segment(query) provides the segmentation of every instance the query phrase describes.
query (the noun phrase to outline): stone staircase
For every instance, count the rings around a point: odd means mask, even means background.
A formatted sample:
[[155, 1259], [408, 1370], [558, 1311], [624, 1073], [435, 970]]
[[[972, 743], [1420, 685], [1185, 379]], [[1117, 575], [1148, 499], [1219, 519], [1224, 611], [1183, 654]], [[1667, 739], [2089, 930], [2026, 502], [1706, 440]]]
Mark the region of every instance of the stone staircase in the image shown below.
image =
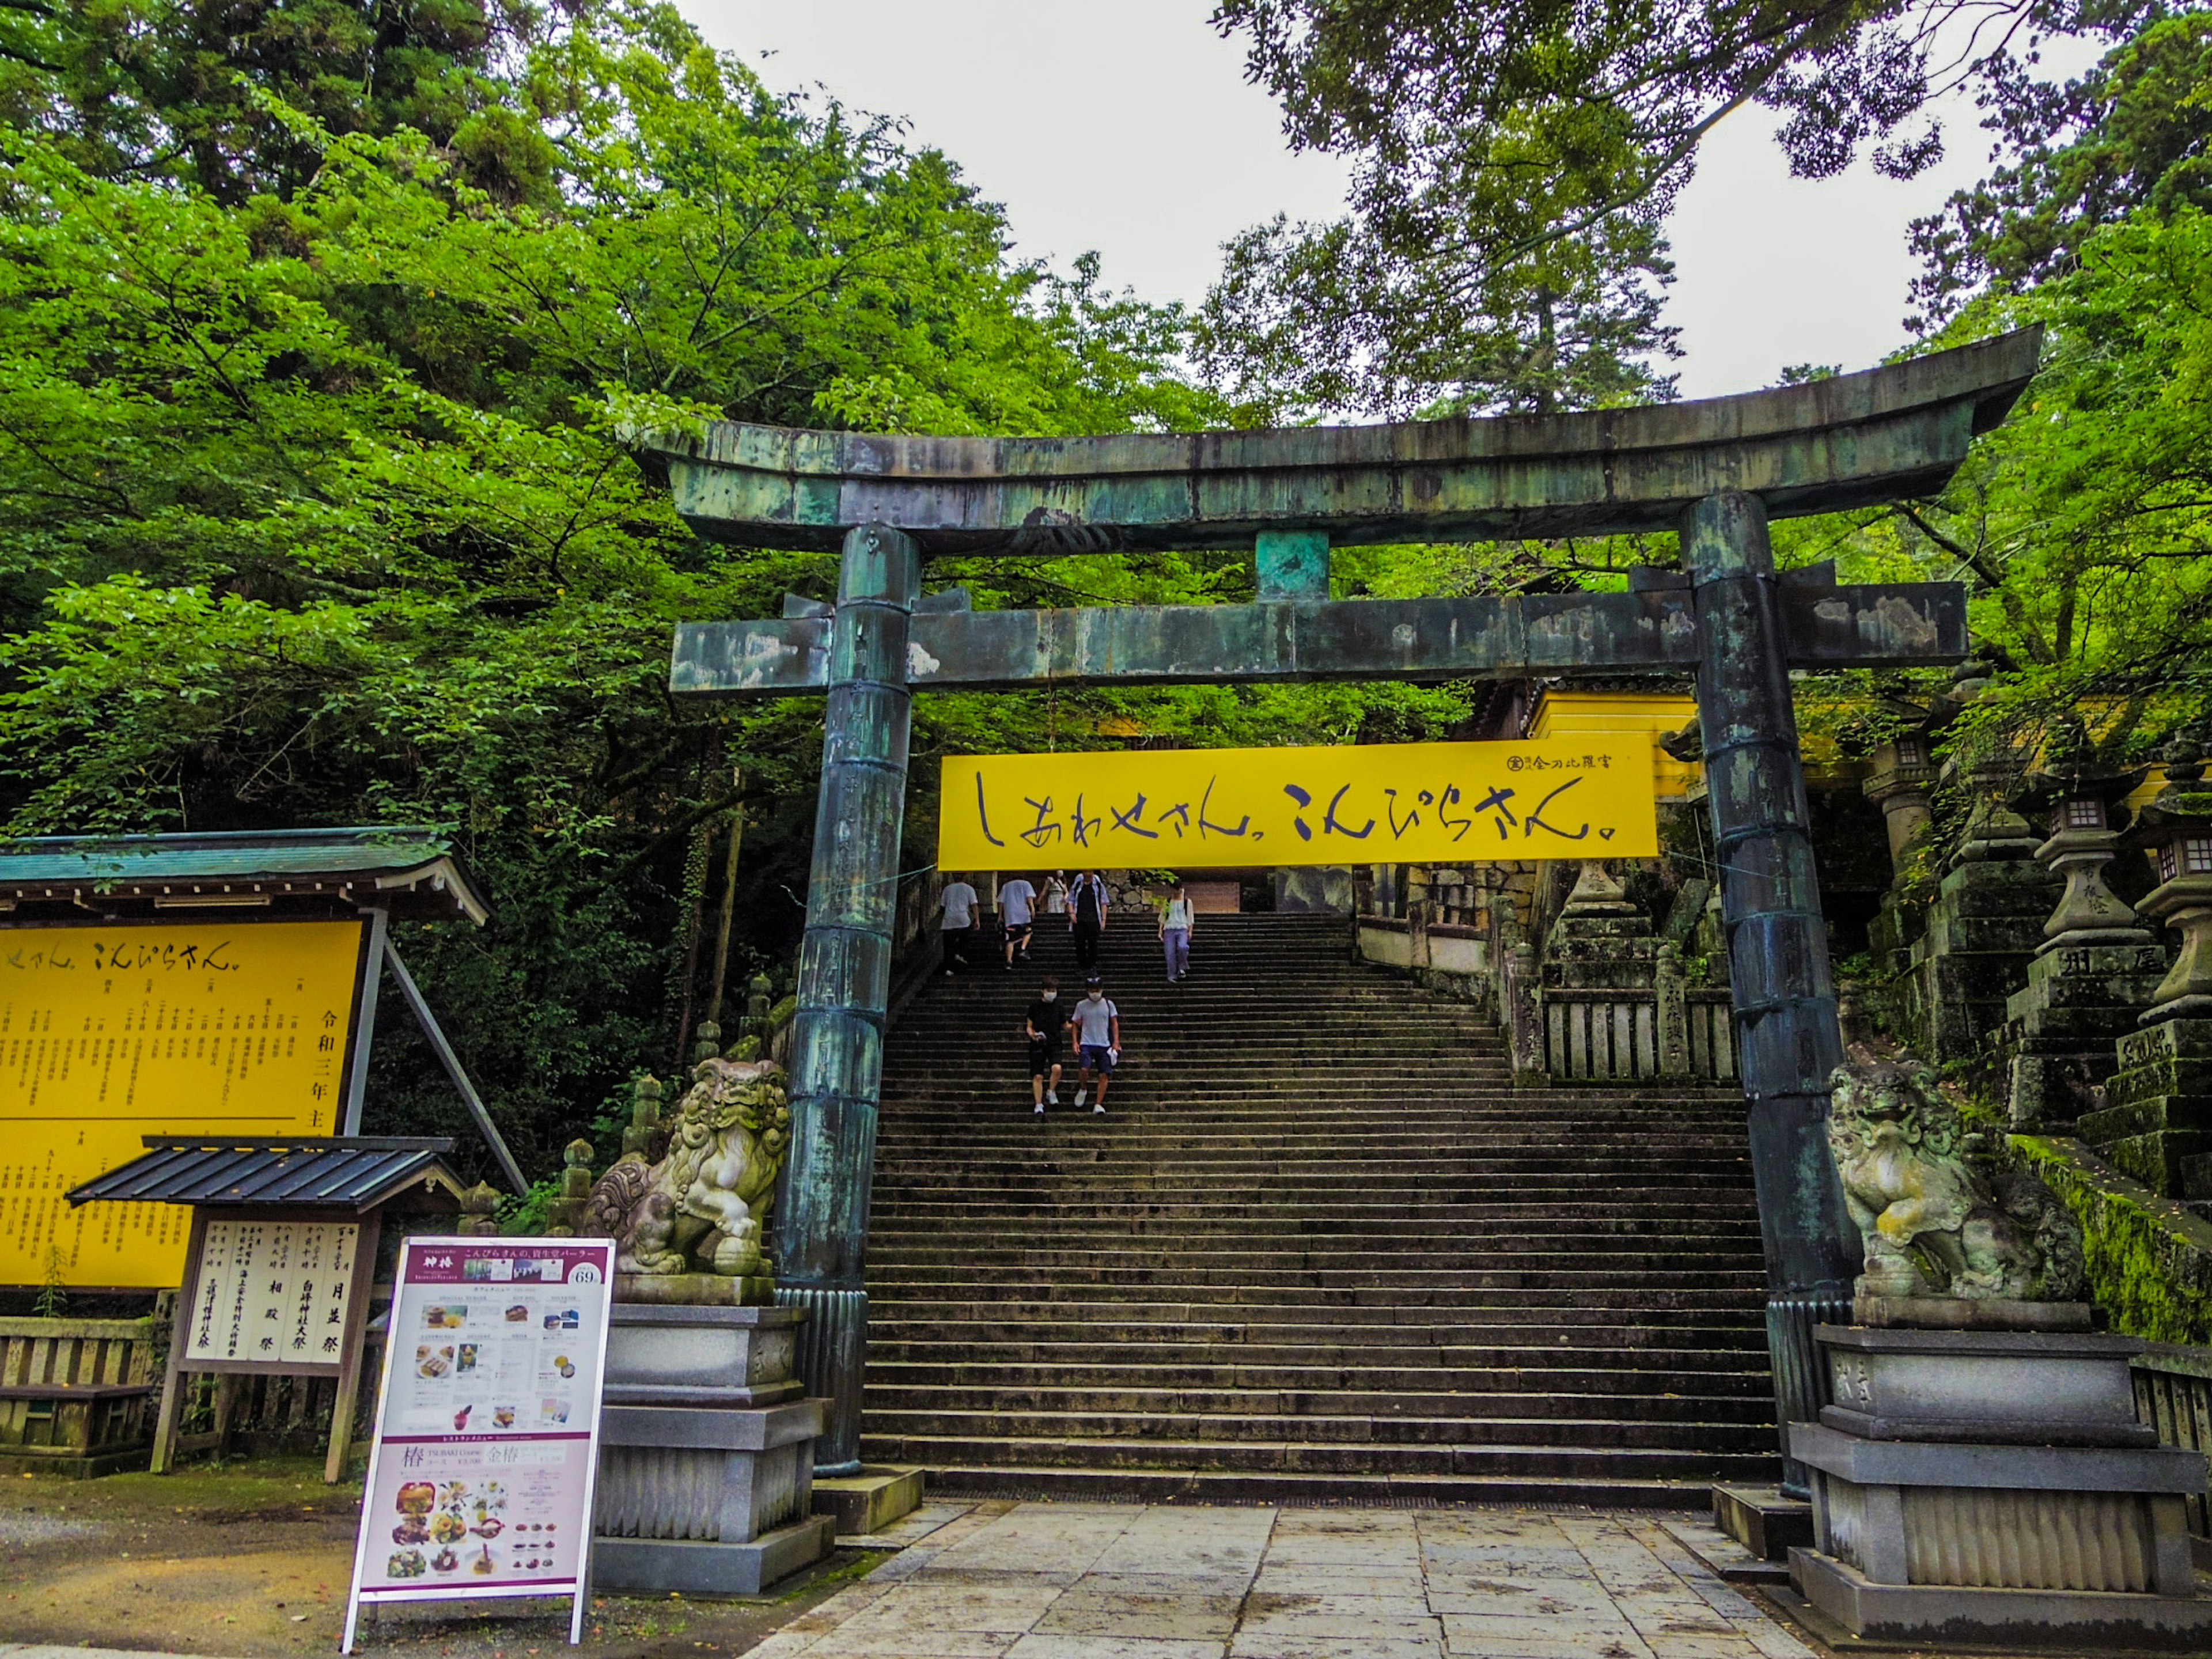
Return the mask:
[[1500, 1036], [1456, 1004], [1349, 958], [1346, 924], [1332, 918], [1205, 916], [1186, 982], [1166, 986], [1152, 929], [1141, 917], [1108, 931], [1103, 973], [1124, 1018], [1124, 1064], [1103, 1118], [1067, 1103], [1042, 1120], [1031, 1115], [1021, 1018], [1045, 972], [1079, 995], [1065, 924], [1041, 926], [1030, 966], [935, 980], [906, 1010], [889, 1040], [870, 1252], [871, 1324], [863, 1455], [872, 1462], [921, 1464], [938, 1487], [1154, 1498], [1543, 1501], [1693, 1506], [1712, 1480], [1771, 1480], [1778, 1473], [1763, 1324], [1764, 1281], [1740, 1094], [1680, 1086], [1638, 1091], [1513, 1091]]

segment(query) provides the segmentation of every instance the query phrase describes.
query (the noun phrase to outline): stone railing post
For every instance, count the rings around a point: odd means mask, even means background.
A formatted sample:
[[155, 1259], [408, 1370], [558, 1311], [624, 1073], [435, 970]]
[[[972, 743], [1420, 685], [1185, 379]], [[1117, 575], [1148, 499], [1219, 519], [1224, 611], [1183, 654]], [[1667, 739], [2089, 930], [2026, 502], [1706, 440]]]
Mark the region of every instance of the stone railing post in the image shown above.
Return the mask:
[[1686, 974], [1680, 948], [1670, 940], [1661, 945], [1655, 966], [1655, 984], [1657, 1054], [1660, 1076], [1673, 1079], [1689, 1078], [1692, 1070], [1688, 1019]]
[[1809, 818], [1765, 506], [1756, 496], [1725, 493], [1702, 501], [1683, 514], [1680, 533], [1699, 633], [1698, 697], [1717, 862], [1720, 866], [1741, 1079], [1749, 1107], [1749, 1135], [1769, 1289], [1767, 1326], [1784, 1462], [1784, 1491], [1804, 1496], [1808, 1471], [1787, 1453], [1790, 1423], [1817, 1421], [1825, 1389], [1811, 1334], [1815, 1324], [1850, 1322], [1851, 1285], [1861, 1256], [1826, 1133], [1831, 1075], [1843, 1059], [1837, 1005], [1809, 830]]

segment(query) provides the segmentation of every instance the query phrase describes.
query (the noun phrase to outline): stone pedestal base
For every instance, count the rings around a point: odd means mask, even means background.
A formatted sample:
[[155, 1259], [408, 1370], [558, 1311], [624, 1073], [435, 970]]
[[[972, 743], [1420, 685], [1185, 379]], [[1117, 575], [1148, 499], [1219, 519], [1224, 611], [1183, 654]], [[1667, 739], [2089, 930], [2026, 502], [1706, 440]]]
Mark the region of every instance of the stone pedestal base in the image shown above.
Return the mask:
[[1905, 1641], [2002, 1643], [2018, 1647], [2200, 1644], [2212, 1638], [2212, 1601], [2199, 1601], [2185, 1523], [2184, 1495], [2203, 1491], [2207, 1468], [2202, 1454], [2160, 1445], [2135, 1418], [2127, 1360], [2142, 1346], [2131, 1339], [2095, 1334], [1902, 1330], [1825, 1327], [1815, 1336], [1830, 1359], [1837, 1404], [1822, 1408], [1820, 1422], [1790, 1425], [1790, 1451], [1814, 1472], [1814, 1547], [1791, 1551], [1790, 1577], [1800, 1595], [1852, 1636]]
[[1990, 856], [1962, 861], [1942, 878], [1937, 896], [1926, 910], [1923, 933], [1909, 948], [1907, 969], [1899, 984], [1903, 1012], [1922, 1052], [1934, 1063], [1975, 1059], [2007, 1018], [2007, 999], [2025, 984], [2028, 968], [2043, 940], [2042, 927], [2060, 892], [2061, 882], [2029, 857], [2033, 843], [2022, 842], [1996, 850], [2017, 852], [2017, 856]]
[[1791, 1547], [1811, 1544], [1814, 1539], [1811, 1503], [1784, 1496], [1779, 1488], [1716, 1486], [1711, 1488], [1711, 1497], [1716, 1527], [1761, 1560], [1784, 1562]]
[[854, 1536], [876, 1532], [911, 1513], [920, 1504], [924, 1488], [924, 1473], [921, 1468], [866, 1466], [855, 1475], [816, 1479], [812, 1500], [815, 1514], [834, 1516], [839, 1535]]
[[2212, 1152], [2212, 1018], [2176, 1018], [2153, 1024], [2121, 1038], [2117, 1046], [2117, 1069], [2106, 1085], [2106, 1109], [2080, 1118], [2076, 1133], [2090, 1147], [2116, 1168], [2166, 1197], [2212, 1195], [2187, 1193], [2185, 1176], [2191, 1160]]
[[830, 1553], [835, 1521], [811, 1514], [814, 1444], [823, 1428], [823, 1401], [805, 1399], [792, 1373], [796, 1330], [804, 1315], [784, 1308], [635, 1304], [617, 1300], [611, 1321], [592, 1570], [594, 1587], [613, 1590], [748, 1595]]
[[2063, 1130], [2105, 1103], [2099, 1092], [2118, 1068], [2114, 1044], [2136, 1030], [2141, 1010], [2148, 1006], [2166, 968], [2165, 951], [2144, 936], [2140, 945], [2104, 943], [2073, 945], [2064, 937], [2052, 942], [2027, 965], [2027, 987], [2008, 998], [2001, 1046], [2010, 1054], [2010, 1115], [2014, 1129]]
[[1791, 1583], [1808, 1604], [1849, 1636], [1941, 1649], [1950, 1643], [2011, 1650], [2052, 1647], [2071, 1655], [2142, 1649], [2200, 1650], [2212, 1632], [2212, 1602], [2144, 1594], [2052, 1591], [2001, 1588], [1897, 1585], [1876, 1583], [1845, 1564], [1800, 1547], [1790, 1552]]
[[833, 1551], [836, 1522], [831, 1516], [813, 1514], [744, 1543], [599, 1537], [594, 1540], [592, 1589], [710, 1596], [756, 1595], [783, 1578], [827, 1557]]

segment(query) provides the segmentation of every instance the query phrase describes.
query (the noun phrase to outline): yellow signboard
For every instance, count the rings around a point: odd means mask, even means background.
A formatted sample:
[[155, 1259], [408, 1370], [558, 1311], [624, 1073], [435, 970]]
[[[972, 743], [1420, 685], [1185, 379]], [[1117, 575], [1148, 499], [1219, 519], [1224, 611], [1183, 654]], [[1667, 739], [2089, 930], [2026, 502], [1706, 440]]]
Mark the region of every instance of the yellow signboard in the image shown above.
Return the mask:
[[1231, 750], [1132, 750], [945, 758], [943, 767], [938, 864], [945, 870], [1007, 870], [1023, 867], [1189, 868], [1647, 857], [1658, 853], [1650, 734], [1642, 729], [1610, 738]]
[[253, 922], [250, 923], [0, 928], [0, 1284], [167, 1287], [180, 1284], [190, 1212], [168, 1205], [97, 1203], [71, 1210], [66, 1190], [142, 1153], [143, 1134], [217, 1132], [252, 1137], [337, 1133], [364, 928], [361, 922]]

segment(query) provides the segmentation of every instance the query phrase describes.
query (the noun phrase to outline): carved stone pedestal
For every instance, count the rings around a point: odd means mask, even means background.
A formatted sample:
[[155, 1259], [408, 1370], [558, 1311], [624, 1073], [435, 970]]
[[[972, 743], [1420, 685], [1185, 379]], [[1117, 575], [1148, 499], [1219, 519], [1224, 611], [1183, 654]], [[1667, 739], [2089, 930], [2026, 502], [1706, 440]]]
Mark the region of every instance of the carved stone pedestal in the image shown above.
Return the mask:
[[2191, 1192], [2190, 1188], [2207, 1186], [2203, 1159], [2212, 1152], [2212, 1017], [2175, 1017], [2153, 1023], [2121, 1038], [2117, 1044], [2117, 1068], [2106, 1085], [2106, 1109], [2079, 1119], [2076, 1133], [2116, 1169], [2168, 1197], [2212, 1197], [2212, 1191]]
[[2195, 1648], [2212, 1640], [2212, 1601], [2197, 1600], [2183, 1498], [2204, 1487], [2203, 1455], [2161, 1445], [2136, 1419], [2127, 1362], [2142, 1344], [2107, 1334], [1989, 1331], [1953, 1332], [1823, 1326], [1814, 1333], [1830, 1366], [1836, 1403], [1822, 1409], [1820, 1422], [1791, 1425], [1790, 1449], [1814, 1473], [1814, 1547], [1790, 1552], [1791, 1583], [1822, 1620], [1853, 1637], [1917, 1644], [1986, 1644], [2010, 1649]]
[[823, 1402], [807, 1399], [793, 1373], [794, 1328], [805, 1314], [781, 1307], [651, 1305], [617, 1302], [611, 1315], [592, 1568], [594, 1589], [660, 1593], [750, 1595], [828, 1554], [833, 1547], [836, 1519], [811, 1513], [815, 1438], [823, 1431]]

